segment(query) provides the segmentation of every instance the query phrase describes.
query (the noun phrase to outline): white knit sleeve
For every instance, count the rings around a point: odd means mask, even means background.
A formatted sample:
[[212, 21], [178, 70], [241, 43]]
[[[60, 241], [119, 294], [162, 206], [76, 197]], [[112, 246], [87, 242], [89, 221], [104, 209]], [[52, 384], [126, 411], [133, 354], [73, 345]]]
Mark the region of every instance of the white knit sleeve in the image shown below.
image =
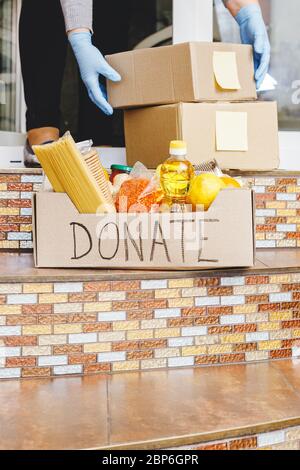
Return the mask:
[[79, 28], [89, 28], [92, 32], [93, 26], [93, 0], [60, 0], [65, 20], [66, 27], [66, 31], [68, 31]]

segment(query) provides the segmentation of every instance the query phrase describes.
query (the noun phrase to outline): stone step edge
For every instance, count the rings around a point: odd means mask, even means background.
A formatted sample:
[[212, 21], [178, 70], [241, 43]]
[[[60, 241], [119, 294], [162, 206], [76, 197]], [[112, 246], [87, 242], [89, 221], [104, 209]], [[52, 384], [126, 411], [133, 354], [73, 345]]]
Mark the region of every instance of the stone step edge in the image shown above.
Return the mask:
[[151, 440], [123, 443], [87, 449], [81, 449], [84, 450], [109, 450], [113, 451], [130, 450], [158, 450], [176, 448], [187, 446], [206, 444], [217, 441], [221, 441], [229, 439], [238, 439], [249, 436], [282, 430], [300, 425], [300, 416], [280, 420], [261, 423], [255, 425], [251, 425], [238, 428], [228, 429], [206, 433], [202, 433], [190, 435], [176, 436], [169, 438], [164, 438], [155, 440]]
[[[206, 269], [195, 271], [142, 271], [136, 270], [135, 272], [123, 270], [121, 271], [111, 269], [109, 272], [100, 268], [97, 272], [82, 269], [79, 273], [77, 269], [73, 274], [69, 271], [65, 274], [63, 268], [61, 274], [58, 274], [56, 269], [47, 269], [45, 274], [41, 268], [41, 273], [18, 275], [13, 275], [0, 274], [0, 284], [36, 283], [61, 282], [92, 282], [144, 280], [163, 280], [167, 278], [171, 280], [180, 279], [191, 279], [199, 277], [233, 277], [257, 275], [289, 274], [298, 273], [300, 269], [300, 265], [293, 267], [255, 267], [245, 270], [238, 268], [225, 268], [221, 270], [206, 270]], [[48, 272], [53, 270], [53, 275]]]

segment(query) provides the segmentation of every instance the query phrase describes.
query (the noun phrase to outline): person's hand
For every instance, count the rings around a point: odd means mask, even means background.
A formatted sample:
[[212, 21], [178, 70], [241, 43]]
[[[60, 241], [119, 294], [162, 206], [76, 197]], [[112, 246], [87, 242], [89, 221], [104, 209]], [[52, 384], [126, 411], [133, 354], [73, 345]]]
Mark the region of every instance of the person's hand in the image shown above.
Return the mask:
[[253, 46], [254, 50], [255, 79], [257, 83], [257, 88], [259, 89], [269, 69], [271, 48], [266, 27], [263, 18], [260, 6], [257, 4], [251, 4], [242, 8], [241, 8], [235, 18], [240, 27], [241, 39], [243, 44], [249, 44]]
[[121, 80], [120, 76], [106, 61], [100, 52], [92, 43], [92, 37], [90, 32], [86, 31], [87, 32], [71, 32], [69, 35], [69, 40], [75, 55], [80, 71], [81, 77], [87, 89], [90, 98], [106, 115], [113, 115], [113, 109], [109, 103], [108, 104], [105, 88], [99, 83], [99, 75], [101, 75], [112, 81], [117, 82]]

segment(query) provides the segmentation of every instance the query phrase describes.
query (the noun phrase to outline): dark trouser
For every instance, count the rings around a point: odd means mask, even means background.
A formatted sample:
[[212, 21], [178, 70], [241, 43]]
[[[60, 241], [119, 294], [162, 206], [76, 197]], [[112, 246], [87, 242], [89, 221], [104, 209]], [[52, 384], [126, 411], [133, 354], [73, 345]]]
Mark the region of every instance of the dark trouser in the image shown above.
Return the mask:
[[[66, 60], [67, 46], [67, 41], [63, 16], [59, 0], [23, 0], [20, 22], [20, 49], [22, 70], [27, 110], [26, 121], [28, 130], [41, 127], [53, 127], [60, 128], [61, 120], [60, 105], [62, 84]], [[94, 0], [94, 33], [93, 42], [101, 51], [105, 55], [127, 50], [128, 46], [129, 12], [129, 0]], [[78, 140], [93, 138], [95, 145], [123, 145], [121, 129], [122, 125], [122, 112], [115, 112], [114, 118], [108, 118], [90, 101], [83, 83], [80, 80], [79, 105]]]
[[[129, 21], [130, 21], [130, 0], [94, 0], [93, 4], [94, 30], [93, 44], [99, 49], [104, 56], [128, 50]], [[103, 114], [93, 103], [89, 98], [84, 84], [80, 79], [79, 106], [78, 139], [83, 140], [90, 138], [98, 145], [124, 146], [123, 127], [123, 112], [115, 109], [113, 117], [109, 117]], [[105, 79], [100, 78], [101, 82], [105, 85]]]
[[66, 60], [67, 42], [62, 12], [59, 0], [23, 0], [19, 30], [20, 53], [27, 111], [26, 118], [27, 130], [43, 127], [60, 127], [60, 102], [61, 88]]

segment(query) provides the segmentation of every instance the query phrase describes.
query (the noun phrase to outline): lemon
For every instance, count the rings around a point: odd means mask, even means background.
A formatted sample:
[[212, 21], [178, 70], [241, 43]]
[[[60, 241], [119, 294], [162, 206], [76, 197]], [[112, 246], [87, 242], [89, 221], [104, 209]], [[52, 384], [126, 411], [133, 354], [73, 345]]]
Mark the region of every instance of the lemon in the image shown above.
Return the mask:
[[235, 179], [229, 176], [225, 175], [226, 176], [221, 177], [221, 179], [227, 188], [241, 188], [241, 186], [239, 182]]
[[219, 193], [221, 189], [225, 189], [225, 185], [222, 179], [213, 174], [207, 173], [194, 177], [191, 183], [187, 199], [188, 203], [193, 205], [194, 209], [198, 205], [203, 205], [205, 210], [207, 210], [213, 202]]

